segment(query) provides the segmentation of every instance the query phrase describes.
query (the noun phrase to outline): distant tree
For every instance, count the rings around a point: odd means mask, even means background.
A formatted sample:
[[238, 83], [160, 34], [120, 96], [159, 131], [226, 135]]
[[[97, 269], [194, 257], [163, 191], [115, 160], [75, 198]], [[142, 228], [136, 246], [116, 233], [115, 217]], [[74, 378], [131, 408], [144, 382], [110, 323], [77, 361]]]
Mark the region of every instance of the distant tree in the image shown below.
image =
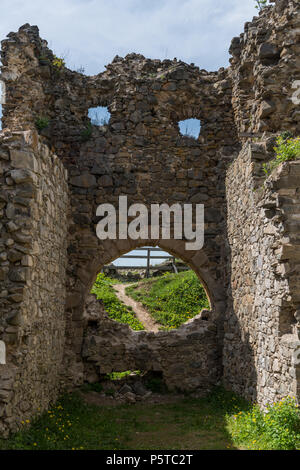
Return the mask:
[[256, 4], [255, 8], [259, 9], [260, 11], [267, 6], [267, 0], [255, 0]]

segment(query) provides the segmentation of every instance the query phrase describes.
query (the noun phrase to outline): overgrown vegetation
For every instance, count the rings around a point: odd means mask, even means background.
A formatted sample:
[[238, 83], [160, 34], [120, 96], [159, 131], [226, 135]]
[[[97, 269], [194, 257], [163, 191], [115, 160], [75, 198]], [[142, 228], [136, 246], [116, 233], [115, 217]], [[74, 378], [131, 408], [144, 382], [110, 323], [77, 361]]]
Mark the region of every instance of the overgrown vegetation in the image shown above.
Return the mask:
[[135, 375], [140, 375], [141, 373], [141, 371], [132, 371], [128, 370], [130, 371], [118, 372], [112, 372], [106, 375], [109, 380], [115, 381], [116, 380], [120, 380], [128, 376], [133, 373], [135, 373]]
[[267, 1], [269, 0], [255, 0], [256, 4], [255, 8], [261, 11], [263, 9], [266, 7], [267, 7]]
[[89, 450], [170, 449], [227, 449], [232, 448], [230, 437], [226, 428], [225, 413], [238, 411], [244, 402], [237, 399], [231, 394], [218, 390], [208, 397], [201, 399], [188, 398], [169, 403], [159, 404], [152, 404], [142, 403], [134, 405], [123, 405], [112, 407], [87, 404], [81, 396], [77, 394], [66, 395], [54, 406], [31, 423], [24, 423], [21, 431], [13, 435], [7, 440], [0, 440], [0, 449], [53, 450]]
[[117, 282], [101, 273], [97, 277], [91, 292], [96, 295], [98, 299], [102, 300], [106, 310], [110, 318], [121, 323], [128, 324], [132, 329], [137, 330], [143, 330], [144, 327], [140, 321], [135, 317], [134, 313], [131, 308], [122, 303], [117, 297], [112, 285], [112, 284]]
[[75, 70], [77, 73], [84, 74], [85, 72], [85, 67], [83, 66], [81, 66]]
[[38, 117], [35, 122], [35, 125], [38, 131], [41, 131], [49, 126], [50, 121], [49, 120], [47, 117]]
[[0, 439], [0, 450], [13, 450], [17, 449], [34, 450], [112, 450], [173, 449], [178, 450], [197, 449], [201, 450], [234, 449], [299, 449], [299, 411], [293, 399], [289, 398], [269, 407], [266, 414], [236, 395], [221, 388], [217, 388], [206, 397], [199, 399], [188, 397], [175, 402], [159, 404], [140, 403], [133, 405], [123, 405], [112, 407], [87, 404], [83, 397], [91, 391], [102, 392], [89, 384], [83, 393], [65, 395], [49, 410], [31, 422], [20, 422], [23, 428], [8, 439]]
[[267, 407], [265, 411], [260, 410], [258, 406], [254, 405], [250, 410], [237, 413], [227, 419], [229, 428], [234, 442], [237, 446], [242, 446], [248, 449], [257, 450], [291, 450], [300, 449], [300, 412], [294, 398], [288, 397], [287, 398]]
[[282, 163], [286, 161], [296, 160], [300, 158], [300, 137], [293, 138], [288, 132], [282, 134], [278, 137], [276, 141], [276, 145], [274, 148], [275, 154], [275, 158], [268, 162], [263, 164], [264, 172], [268, 175], [277, 167]]
[[52, 62], [52, 64], [57, 70], [61, 70], [62, 69], [65, 67], [65, 60], [62, 58], [55, 56], [54, 57], [54, 58]]
[[167, 328], [177, 328], [182, 324], [196, 315], [204, 308], [209, 308], [209, 303], [204, 289], [196, 275], [193, 271], [186, 271], [178, 274], [167, 273], [159, 278], [152, 278], [126, 288], [126, 293], [136, 300], [141, 302], [157, 322]]
[[92, 136], [92, 129], [93, 131], [92, 125], [89, 121], [86, 125], [85, 129], [81, 132], [81, 140], [84, 142], [89, 141]]

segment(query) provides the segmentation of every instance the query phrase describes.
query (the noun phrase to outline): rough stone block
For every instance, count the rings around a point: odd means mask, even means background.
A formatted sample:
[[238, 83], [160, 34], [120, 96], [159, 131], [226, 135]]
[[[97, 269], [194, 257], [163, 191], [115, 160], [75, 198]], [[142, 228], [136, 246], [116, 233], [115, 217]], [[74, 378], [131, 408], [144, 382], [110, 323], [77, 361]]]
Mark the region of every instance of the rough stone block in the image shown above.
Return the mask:
[[38, 172], [38, 165], [37, 161], [33, 152], [27, 151], [14, 150], [10, 150], [10, 157], [12, 166], [16, 168], [24, 169], [28, 169], [34, 172]]

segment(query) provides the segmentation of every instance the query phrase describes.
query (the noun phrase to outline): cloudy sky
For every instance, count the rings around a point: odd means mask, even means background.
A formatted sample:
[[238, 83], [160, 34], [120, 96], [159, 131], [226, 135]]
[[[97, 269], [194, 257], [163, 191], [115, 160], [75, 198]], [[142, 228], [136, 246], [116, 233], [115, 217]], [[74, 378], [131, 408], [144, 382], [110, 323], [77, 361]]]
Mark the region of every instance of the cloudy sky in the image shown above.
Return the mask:
[[228, 65], [228, 49], [232, 37], [241, 34], [244, 22], [250, 20], [257, 13], [254, 0], [54, 0], [43, 2], [39, 0], [0, 0], [1, 13], [0, 28], [0, 38], [4, 39], [9, 31], [15, 31], [26, 22], [39, 26], [41, 36], [48, 40], [50, 46], [58, 56], [66, 56], [67, 65], [74, 70], [84, 66], [86, 74], [95, 74], [104, 70], [104, 65], [109, 63], [116, 54], [123, 56], [131, 52], [141, 53], [147, 57], [164, 59], [176, 57], [189, 63], [193, 62], [197, 65], [208, 70], [216, 70], [220, 67]]

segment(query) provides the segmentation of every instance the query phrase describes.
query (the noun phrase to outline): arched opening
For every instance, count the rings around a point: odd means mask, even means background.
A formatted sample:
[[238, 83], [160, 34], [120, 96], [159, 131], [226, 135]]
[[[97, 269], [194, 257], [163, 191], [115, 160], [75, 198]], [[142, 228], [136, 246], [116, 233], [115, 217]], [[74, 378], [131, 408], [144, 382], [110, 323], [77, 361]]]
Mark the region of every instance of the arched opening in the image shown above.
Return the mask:
[[169, 330], [177, 328], [186, 322], [191, 320], [202, 312], [202, 318], [207, 320], [210, 303], [205, 290], [196, 274], [184, 261], [157, 247], [142, 247], [133, 250], [118, 258], [112, 263], [104, 266], [98, 275], [91, 292], [96, 295], [98, 299], [102, 301], [109, 318], [121, 323], [128, 324], [132, 329], [150, 331]]
[[103, 126], [108, 125], [111, 115], [107, 107], [102, 106], [98, 106], [98, 107], [89, 108], [88, 113], [88, 117], [89, 117], [92, 124], [99, 127]]
[[185, 137], [189, 137], [194, 139], [196, 140], [199, 138], [201, 129], [201, 123], [199, 119], [193, 118], [189, 118], [191, 119], [187, 119], [179, 121], [178, 123], [180, 134]]
[[[184, 240], [166, 240], [139, 239], [135, 240], [106, 240], [101, 242], [101, 250], [98, 257], [94, 257], [87, 261], [81, 262], [81, 266], [78, 272], [80, 280], [80, 293], [76, 294], [76, 316], [79, 316], [79, 311], [83, 304], [85, 297], [89, 295], [97, 276], [104, 266], [109, 265], [122, 256], [134, 249], [142, 247], [159, 247], [173, 256], [180, 259], [190, 267], [196, 274], [204, 288], [210, 303], [210, 307], [215, 319], [224, 313], [224, 303], [225, 293], [224, 286], [217, 280], [216, 273], [215, 264], [210, 261], [205, 249], [195, 251], [191, 250], [186, 250]], [[72, 297], [75, 295], [71, 292], [69, 293], [71, 307], [74, 303]]]
[[[180, 240], [141, 240], [116, 240], [103, 241], [103, 255], [100, 262], [96, 259], [89, 264], [91, 274], [85, 298], [84, 319], [84, 335], [81, 355], [84, 370], [83, 375], [84, 381], [90, 383], [100, 382], [110, 389], [113, 379], [117, 379], [112, 388], [116, 390], [117, 397], [128, 376], [131, 382], [130, 386], [133, 391], [135, 381], [145, 383], [148, 379], [158, 381], [161, 386], [173, 390], [191, 391], [198, 390], [210, 390], [211, 386], [216, 383], [220, 375], [217, 316], [222, 307], [220, 300], [221, 294], [218, 285], [209, 273], [209, 266], [203, 267], [209, 260], [203, 252], [185, 252], [184, 241]], [[210, 304], [210, 309], [197, 309], [199, 314], [185, 320], [179, 327], [157, 329], [156, 332], [140, 328], [134, 329], [128, 324], [116, 321], [107, 315], [103, 300], [97, 300], [95, 295], [89, 294], [96, 279], [105, 266], [111, 267], [112, 263], [135, 248], [140, 248], [145, 246], [153, 248], [159, 247], [173, 257], [180, 258], [189, 269], [182, 271], [183, 276], [187, 273], [194, 276], [193, 284], [200, 279]], [[150, 283], [165, 279], [163, 275], [154, 277], [142, 278], [141, 282]], [[114, 299], [105, 297], [119, 315], [120, 313]], [[168, 289], [169, 279], [159, 287]], [[188, 289], [183, 288], [179, 294], [183, 297]], [[158, 303], [160, 299], [155, 299], [154, 291], [150, 302], [154, 300]], [[171, 271], [167, 276], [176, 277]], [[122, 258], [127, 263], [130, 258]]]

